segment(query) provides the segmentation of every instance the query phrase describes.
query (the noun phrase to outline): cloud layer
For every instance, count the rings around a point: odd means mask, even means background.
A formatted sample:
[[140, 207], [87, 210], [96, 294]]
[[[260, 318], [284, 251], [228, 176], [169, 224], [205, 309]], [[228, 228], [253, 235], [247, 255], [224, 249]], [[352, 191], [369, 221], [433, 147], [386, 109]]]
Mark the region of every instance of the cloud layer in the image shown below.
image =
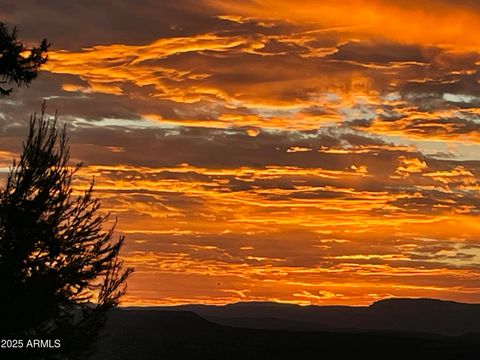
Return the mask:
[[119, 219], [118, 231], [128, 236], [124, 256], [138, 270], [129, 285], [126, 304], [144, 304], [196, 302], [222, 303], [240, 300], [269, 300], [309, 303], [364, 304], [387, 296], [417, 296], [479, 301], [479, 174], [479, 66], [478, 37], [470, 30], [480, 23], [476, 1], [415, 3], [400, 1], [306, 1], [300, 6], [287, 1], [177, 1], [173, 4], [145, 0], [141, 2], [67, 2], [48, 0], [39, 5], [35, 1], [9, 2], [0, 5], [0, 15], [9, 24], [18, 24], [23, 40], [35, 43], [40, 33], [54, 44], [47, 64], [36, 82], [1, 102], [0, 117], [0, 176], [4, 176], [11, 158], [19, 152], [29, 116], [47, 98], [49, 109], [58, 109], [71, 134], [72, 157], [86, 164], [75, 185], [80, 190], [95, 175], [97, 193], [106, 209]]

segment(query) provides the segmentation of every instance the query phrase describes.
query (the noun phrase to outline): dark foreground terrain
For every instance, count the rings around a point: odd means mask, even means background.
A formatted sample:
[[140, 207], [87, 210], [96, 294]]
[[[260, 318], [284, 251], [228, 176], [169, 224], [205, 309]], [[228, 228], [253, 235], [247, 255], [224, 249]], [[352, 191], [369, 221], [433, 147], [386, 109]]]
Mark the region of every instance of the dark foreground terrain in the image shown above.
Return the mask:
[[[395, 330], [395, 324], [384, 330], [362, 330], [358, 328], [350, 330], [308, 330], [304, 326], [315, 326], [315, 322], [303, 321], [308, 320], [302, 312], [306, 308], [298, 308], [300, 320], [290, 319], [295, 312], [294, 308], [288, 308], [288, 321], [281, 318], [281, 305], [275, 310], [275, 304], [268, 304], [270, 311], [263, 311], [268, 315], [277, 314], [280, 318], [260, 317], [255, 313], [262, 304], [241, 304], [241, 306], [253, 306], [254, 310], [248, 311], [243, 307], [240, 315], [238, 311], [223, 313], [222, 322], [236, 322], [238, 326], [246, 326], [239, 319], [251, 319], [245, 322], [257, 329], [221, 325], [206, 319], [191, 311], [144, 309], [115, 310], [111, 315], [106, 328], [107, 337], [102, 340], [95, 360], [196, 359], [349, 359], [473, 359], [480, 358], [480, 334], [467, 333], [475, 319], [476, 307], [458, 307], [461, 314], [469, 308], [473, 315], [470, 320], [465, 316], [462, 320], [467, 331], [461, 331], [460, 324], [451, 313], [444, 313], [444, 305], [452, 312], [456, 303], [437, 303], [437, 309], [431, 309], [433, 304], [427, 304], [430, 312], [428, 317], [419, 318], [420, 327], [427, 326], [423, 323], [434, 314], [447, 320], [432, 319], [432, 326], [444, 324], [440, 332], [450, 332], [448, 326], [456, 332], [464, 335], [444, 335], [420, 332]], [[370, 323], [383, 326], [393, 319], [411, 315], [416, 311], [413, 303], [390, 303], [380, 312], [382, 320], [370, 319]], [[425, 303], [418, 303], [419, 312], [425, 312]], [[285, 329], [290, 326], [300, 327], [300, 330]], [[414, 319], [405, 323], [416, 324]], [[277, 327], [268, 330], [261, 327]], [[215, 315], [219, 318], [219, 307]], [[337, 307], [332, 311], [343, 311]], [[401, 307], [407, 304], [407, 309]], [[364, 317], [362, 321], [369, 320]]]

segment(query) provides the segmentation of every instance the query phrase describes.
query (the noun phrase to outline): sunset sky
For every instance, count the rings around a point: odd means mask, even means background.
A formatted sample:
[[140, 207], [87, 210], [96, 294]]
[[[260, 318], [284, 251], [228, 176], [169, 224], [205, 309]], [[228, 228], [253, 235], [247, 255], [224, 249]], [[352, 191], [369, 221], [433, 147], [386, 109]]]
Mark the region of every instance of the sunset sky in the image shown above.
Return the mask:
[[480, 35], [480, 1], [471, 0], [363, 0], [226, 0], [124, 1], [4, 0], [0, 2], [0, 21], [19, 28], [19, 38], [26, 43], [36, 44], [45, 36], [52, 44], [47, 64], [29, 88], [16, 90], [12, 96], [0, 100], [0, 176], [4, 179], [13, 158], [19, 154], [30, 116], [46, 98], [49, 114], [59, 113], [70, 134], [72, 159], [86, 164], [75, 184], [80, 189], [95, 175], [96, 193], [106, 210], [118, 218], [117, 233], [127, 235], [123, 254], [127, 264], [136, 268], [123, 303], [141, 305], [192, 303], [219, 304], [240, 301], [277, 301], [304, 304], [336, 304], [363, 305], [387, 297], [428, 297], [480, 303]]

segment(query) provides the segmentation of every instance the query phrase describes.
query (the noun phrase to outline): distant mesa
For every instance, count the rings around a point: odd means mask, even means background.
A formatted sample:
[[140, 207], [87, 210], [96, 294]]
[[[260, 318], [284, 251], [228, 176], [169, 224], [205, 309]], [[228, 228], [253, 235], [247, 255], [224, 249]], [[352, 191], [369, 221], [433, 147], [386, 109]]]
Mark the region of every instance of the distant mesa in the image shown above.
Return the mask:
[[144, 308], [132, 307], [114, 310], [110, 315], [105, 331], [105, 335], [93, 360], [161, 359], [166, 360], [201, 359], [218, 360], [272, 359], [279, 360], [323, 358], [348, 360], [361, 359], [420, 359], [475, 359], [480, 357], [480, 304], [467, 304], [429, 299], [389, 299], [376, 302], [369, 306], [360, 307], [338, 306], [301, 306], [289, 304], [254, 302], [243, 302], [221, 306], [195, 305]]
[[302, 306], [291, 304], [268, 302], [240, 302], [222, 306], [206, 305], [188, 305], [141, 308], [130, 307], [125, 309], [144, 309], [159, 311], [190, 311], [212, 322], [223, 325], [244, 328], [310, 331], [400, 331], [449, 335], [460, 335], [470, 333], [480, 333], [480, 304], [469, 304], [433, 299], [392, 298], [375, 302], [368, 306], [355, 307], [351, 306]]

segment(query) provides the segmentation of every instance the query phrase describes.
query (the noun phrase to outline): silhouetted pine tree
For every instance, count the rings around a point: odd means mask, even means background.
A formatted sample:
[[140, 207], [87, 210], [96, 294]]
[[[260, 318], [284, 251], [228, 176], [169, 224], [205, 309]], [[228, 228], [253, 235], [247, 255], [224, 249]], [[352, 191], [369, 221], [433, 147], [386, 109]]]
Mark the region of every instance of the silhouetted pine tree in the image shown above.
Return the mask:
[[[47, 52], [49, 45], [44, 38], [38, 47], [27, 48], [24, 44], [17, 40], [17, 29], [16, 27], [10, 32], [4, 24], [0, 22], [0, 84], [12, 84], [19, 86], [27, 86], [37, 77], [39, 68], [47, 61]], [[12, 92], [13, 88], [4, 88], [3, 85], [0, 88], [0, 96], [4, 96], [8, 95]]]
[[43, 106], [41, 116], [34, 115], [31, 119], [29, 132], [19, 162], [14, 162], [4, 188], [0, 190], [0, 338], [44, 338], [61, 340], [61, 348], [57, 352], [61, 359], [85, 359], [94, 349], [98, 334], [104, 323], [107, 311], [118, 304], [120, 297], [126, 292], [126, 280], [133, 270], [129, 268], [124, 269], [118, 254], [125, 238], [121, 237], [116, 241], [112, 240], [114, 227], [103, 230], [109, 215], [98, 215], [100, 204], [97, 198], [92, 197], [93, 181], [82, 195], [74, 196], [72, 189], [72, 178], [81, 165], [71, 168], [69, 164], [69, 148], [65, 127], [59, 132], [56, 126], [57, 115], [52, 123], [45, 120]]

